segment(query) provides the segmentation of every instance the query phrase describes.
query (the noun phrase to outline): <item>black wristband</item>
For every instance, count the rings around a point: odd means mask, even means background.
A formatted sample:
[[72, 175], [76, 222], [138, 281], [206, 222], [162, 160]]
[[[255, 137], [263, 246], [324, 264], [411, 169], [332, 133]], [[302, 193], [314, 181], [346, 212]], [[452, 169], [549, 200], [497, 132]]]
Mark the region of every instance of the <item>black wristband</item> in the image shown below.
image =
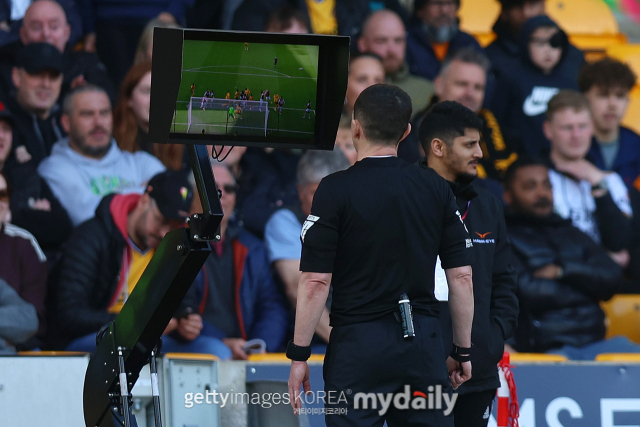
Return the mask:
[[470, 361], [471, 351], [471, 347], [468, 348], [460, 347], [454, 344], [452, 349], [450, 355], [453, 359], [461, 363], [465, 362]]
[[298, 346], [293, 343], [293, 341], [289, 341], [286, 351], [286, 357], [294, 361], [307, 361], [311, 354], [311, 346]]

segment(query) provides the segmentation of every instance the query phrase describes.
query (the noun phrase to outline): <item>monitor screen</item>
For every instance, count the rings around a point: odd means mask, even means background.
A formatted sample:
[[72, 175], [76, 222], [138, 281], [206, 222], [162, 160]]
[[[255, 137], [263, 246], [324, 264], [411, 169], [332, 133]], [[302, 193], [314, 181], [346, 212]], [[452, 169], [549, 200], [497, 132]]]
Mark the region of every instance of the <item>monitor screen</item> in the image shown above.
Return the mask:
[[150, 135], [153, 141], [173, 143], [189, 143], [275, 147], [332, 149], [345, 97], [348, 68], [348, 41], [347, 37], [196, 30], [164, 29], [156, 28], [154, 32], [150, 122]]

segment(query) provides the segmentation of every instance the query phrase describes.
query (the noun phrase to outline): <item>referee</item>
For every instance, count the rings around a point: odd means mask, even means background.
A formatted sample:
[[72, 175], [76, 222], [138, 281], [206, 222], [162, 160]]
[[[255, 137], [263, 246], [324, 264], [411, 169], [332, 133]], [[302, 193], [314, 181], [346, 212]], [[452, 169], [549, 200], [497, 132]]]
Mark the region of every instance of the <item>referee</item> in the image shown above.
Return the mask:
[[[454, 423], [456, 427], [487, 427], [493, 399], [500, 384], [498, 376], [497, 365], [504, 351], [504, 341], [511, 336], [516, 326], [519, 308], [516, 293], [516, 274], [510, 263], [510, 244], [507, 235], [502, 204], [500, 200], [475, 182], [477, 165], [482, 156], [480, 130], [484, 127], [481, 118], [469, 109], [454, 101], [446, 101], [435, 105], [427, 112], [422, 121], [419, 134], [421, 144], [428, 158], [420, 165], [425, 169], [429, 167], [446, 179], [455, 196], [457, 205], [473, 241], [473, 279], [475, 312], [472, 331], [474, 377], [458, 389], [459, 394], [454, 409]], [[443, 271], [436, 269], [436, 298], [443, 301], [440, 312], [445, 348], [451, 344], [451, 317], [448, 310], [446, 280], [438, 280], [438, 274]], [[441, 282], [444, 289], [438, 288]]]
[[[299, 282], [294, 339], [287, 348], [287, 356], [293, 361], [288, 385], [294, 411], [302, 407], [298, 397], [301, 385], [309, 392], [309, 369], [306, 361], [310, 354], [310, 342], [319, 320], [331, 285], [334, 290], [330, 317], [332, 330], [324, 364], [326, 422], [328, 426], [380, 426], [386, 419], [388, 426], [451, 426], [454, 422], [440, 407], [402, 409], [391, 403], [384, 412], [375, 398], [380, 393], [389, 398], [410, 389], [410, 398], [440, 390], [450, 398], [451, 386], [457, 387], [472, 376], [469, 358], [473, 312], [473, 289], [470, 264], [471, 242], [462, 222], [451, 191], [445, 181], [432, 170], [408, 164], [396, 157], [398, 143], [410, 132], [411, 100], [407, 94], [395, 86], [378, 84], [364, 90], [355, 103], [351, 124], [353, 141], [358, 154], [358, 162], [350, 168], [324, 178], [316, 191], [311, 211], [302, 229], [303, 246], [300, 266], [302, 274]], [[455, 345], [452, 352], [457, 360], [447, 375], [437, 304], [434, 295], [434, 268], [439, 253], [448, 280]], [[400, 317], [399, 302], [404, 293], [411, 302], [415, 337], [405, 339]], [[367, 406], [356, 400], [360, 392], [372, 397]]]

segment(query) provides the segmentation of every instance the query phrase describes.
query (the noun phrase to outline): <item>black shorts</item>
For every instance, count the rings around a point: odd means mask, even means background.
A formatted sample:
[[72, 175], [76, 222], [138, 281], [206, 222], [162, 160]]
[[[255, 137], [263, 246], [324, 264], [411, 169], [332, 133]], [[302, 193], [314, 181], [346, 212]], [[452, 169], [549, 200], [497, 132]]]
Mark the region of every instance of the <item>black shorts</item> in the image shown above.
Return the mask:
[[[388, 410], [382, 414], [382, 405], [378, 402], [375, 409], [370, 400], [367, 405], [356, 393], [404, 393], [408, 384], [411, 401], [421, 393], [435, 395], [436, 388], [451, 396], [453, 391], [449, 382], [445, 361], [439, 319], [431, 316], [414, 315], [415, 338], [408, 340], [403, 339], [401, 326], [393, 314], [379, 320], [336, 327], [332, 330], [323, 370], [326, 396], [335, 396], [325, 400], [326, 422], [328, 427], [357, 426], [382, 426], [385, 420], [389, 427], [406, 426], [453, 427], [453, 413], [444, 416], [445, 408], [439, 409], [400, 409], [390, 405]], [[356, 401], [359, 407], [355, 409]]]

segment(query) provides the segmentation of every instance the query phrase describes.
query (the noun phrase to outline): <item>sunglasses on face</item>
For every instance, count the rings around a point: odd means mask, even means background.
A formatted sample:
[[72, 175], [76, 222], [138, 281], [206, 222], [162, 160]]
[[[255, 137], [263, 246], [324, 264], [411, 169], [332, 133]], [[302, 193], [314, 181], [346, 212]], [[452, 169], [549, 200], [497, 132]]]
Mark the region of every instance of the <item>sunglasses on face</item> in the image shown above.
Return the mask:
[[234, 194], [238, 191], [238, 187], [237, 184], [226, 184], [221, 187], [221, 188], [225, 193], [230, 194]]
[[4, 189], [5, 190], [0, 190], [0, 202], [10, 203], [9, 202], [9, 200], [10, 198], [8, 190]]

